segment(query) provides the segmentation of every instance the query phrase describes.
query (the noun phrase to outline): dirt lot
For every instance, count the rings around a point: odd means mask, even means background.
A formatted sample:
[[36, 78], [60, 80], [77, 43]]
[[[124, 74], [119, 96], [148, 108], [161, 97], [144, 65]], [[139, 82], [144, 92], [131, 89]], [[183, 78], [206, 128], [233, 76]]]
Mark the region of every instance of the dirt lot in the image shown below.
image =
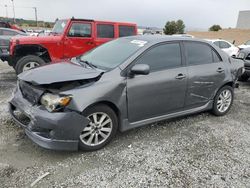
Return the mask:
[[24, 134], [23, 130], [15, 125], [8, 114], [7, 109], [7, 102], [15, 86], [16, 78], [13, 70], [5, 64], [0, 62], [0, 179], [0, 187], [27, 187], [40, 176], [47, 172], [51, 173], [37, 183], [35, 187], [158, 187], [250, 187], [250, 124], [249, 119], [250, 95], [250, 82], [242, 84], [240, 89], [236, 89], [236, 97], [233, 107], [228, 115], [221, 117], [216, 117], [207, 113], [203, 113], [183, 118], [158, 123], [117, 135], [113, 142], [103, 149], [96, 152], [87, 153], [81, 152], [58, 152], [46, 150], [39, 147], [32, 143]]
[[231, 29], [230, 29], [224, 29], [217, 32], [188, 32], [188, 34], [190, 34], [198, 38], [207, 39], [217, 39], [219, 38], [233, 42], [233, 40], [235, 40], [235, 44], [238, 45], [242, 44], [247, 41], [250, 40], [250, 30]]

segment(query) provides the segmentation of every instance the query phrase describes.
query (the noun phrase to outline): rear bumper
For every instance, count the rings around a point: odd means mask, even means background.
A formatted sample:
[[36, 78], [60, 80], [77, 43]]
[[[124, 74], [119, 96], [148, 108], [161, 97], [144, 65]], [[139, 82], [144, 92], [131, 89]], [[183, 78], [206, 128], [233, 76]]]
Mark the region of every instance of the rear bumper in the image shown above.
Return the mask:
[[40, 146], [48, 149], [59, 150], [69, 150], [73, 151], [78, 150], [78, 144], [80, 133], [89, 122], [89, 120], [83, 116], [76, 112], [71, 111], [67, 112], [50, 113], [45, 109], [41, 106], [30, 105], [32, 104], [22, 97], [20, 90], [17, 90], [13, 97], [9, 103], [9, 110], [11, 115], [17, 124], [23, 127], [27, 136], [34, 142]]

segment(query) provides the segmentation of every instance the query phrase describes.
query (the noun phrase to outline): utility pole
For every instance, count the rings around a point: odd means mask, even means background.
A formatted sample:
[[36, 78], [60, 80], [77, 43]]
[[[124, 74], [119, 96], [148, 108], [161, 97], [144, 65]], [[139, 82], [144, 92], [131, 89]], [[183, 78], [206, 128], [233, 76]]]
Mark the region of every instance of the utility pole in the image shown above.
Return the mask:
[[33, 7], [35, 11], [35, 15], [36, 25], [38, 27], [37, 12], [37, 7]]
[[5, 5], [6, 11], [6, 18], [8, 18], [8, 9], [7, 5]]
[[15, 16], [15, 11], [14, 4], [14, 0], [10, 0], [12, 1], [13, 13], [13, 19], [14, 23], [16, 23]]

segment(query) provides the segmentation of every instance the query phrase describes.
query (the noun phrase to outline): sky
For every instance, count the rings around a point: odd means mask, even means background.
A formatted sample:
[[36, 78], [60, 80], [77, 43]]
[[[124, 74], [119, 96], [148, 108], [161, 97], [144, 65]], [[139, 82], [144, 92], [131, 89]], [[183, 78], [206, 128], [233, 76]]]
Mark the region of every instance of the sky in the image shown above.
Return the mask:
[[[212, 24], [218, 24], [225, 28], [231, 27], [234, 28], [237, 22], [238, 12], [241, 10], [250, 10], [250, 0], [14, 0], [16, 17], [27, 19], [35, 19], [34, 9], [30, 7], [37, 7], [39, 20], [53, 21], [57, 18], [69, 18], [73, 16], [76, 18], [81, 18], [101, 20], [121, 21], [132, 22], [136, 23], [140, 26], [163, 27], [167, 21], [182, 19], [186, 26], [187, 30], [207, 30]], [[3, 5], [7, 5], [8, 16], [13, 18], [13, 13], [11, 0], [0, 0], [0, 16], [6, 16], [6, 9]]]

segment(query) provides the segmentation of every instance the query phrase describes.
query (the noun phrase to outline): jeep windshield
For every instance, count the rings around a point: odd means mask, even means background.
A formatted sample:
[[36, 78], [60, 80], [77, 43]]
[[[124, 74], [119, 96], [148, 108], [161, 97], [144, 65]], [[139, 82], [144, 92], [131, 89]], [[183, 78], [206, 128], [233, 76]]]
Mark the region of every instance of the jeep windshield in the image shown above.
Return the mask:
[[91, 51], [86, 53], [80, 57], [81, 62], [80, 63], [88, 62], [90, 63], [94, 66], [101, 69], [105, 70], [109, 70], [114, 68], [118, 66], [122, 63], [141, 48], [147, 43], [147, 41], [135, 40], [128, 39], [124, 38], [120, 38], [104, 44], [96, 48]]
[[58, 20], [55, 24], [53, 28], [51, 33], [54, 34], [62, 34], [64, 31], [64, 29], [67, 23], [67, 20]]

